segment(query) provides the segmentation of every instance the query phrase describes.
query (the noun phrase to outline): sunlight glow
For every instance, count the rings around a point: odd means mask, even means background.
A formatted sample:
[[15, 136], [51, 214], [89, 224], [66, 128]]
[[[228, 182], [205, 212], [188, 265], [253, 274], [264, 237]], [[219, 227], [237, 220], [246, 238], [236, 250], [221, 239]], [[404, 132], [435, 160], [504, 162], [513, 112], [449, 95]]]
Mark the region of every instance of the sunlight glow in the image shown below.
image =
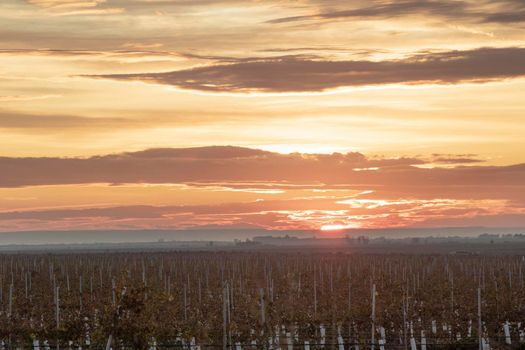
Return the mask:
[[357, 228], [357, 226], [353, 224], [326, 224], [322, 226], [321, 227], [321, 231], [335, 231], [353, 228]]

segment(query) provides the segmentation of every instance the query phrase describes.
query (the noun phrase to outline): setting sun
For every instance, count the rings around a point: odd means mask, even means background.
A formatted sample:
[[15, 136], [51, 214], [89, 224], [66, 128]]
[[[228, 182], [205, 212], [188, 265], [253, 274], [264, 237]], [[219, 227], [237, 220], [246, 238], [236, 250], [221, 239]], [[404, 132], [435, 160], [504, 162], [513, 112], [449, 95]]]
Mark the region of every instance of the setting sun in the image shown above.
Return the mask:
[[354, 228], [357, 228], [357, 226], [352, 224], [328, 224], [321, 226], [321, 231], [336, 231]]

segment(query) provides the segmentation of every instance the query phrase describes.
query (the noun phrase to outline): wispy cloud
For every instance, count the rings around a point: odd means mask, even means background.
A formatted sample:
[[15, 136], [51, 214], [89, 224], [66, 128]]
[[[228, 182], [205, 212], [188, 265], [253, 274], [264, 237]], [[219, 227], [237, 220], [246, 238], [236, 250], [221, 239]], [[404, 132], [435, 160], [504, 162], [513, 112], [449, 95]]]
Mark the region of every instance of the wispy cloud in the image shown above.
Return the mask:
[[[78, 116], [62, 115], [49, 115], [33, 114], [5, 111], [0, 110], [0, 129], [15, 129], [21, 131], [29, 131], [34, 130], [39, 131], [47, 129], [70, 129], [74, 128], [79, 129], [100, 129], [116, 127], [135, 127], [139, 125], [145, 126], [147, 123], [131, 119], [121, 118], [103, 118], [105, 117], [94, 118]], [[7, 98], [6, 101], [25, 101], [51, 98], [55, 98], [54, 94], [40, 97], [33, 97]], [[0, 102], [2, 98], [0, 95]]]
[[27, 0], [30, 4], [38, 6], [48, 11], [53, 15], [60, 16], [85, 15], [99, 15], [116, 14], [124, 12], [126, 10], [121, 7], [100, 7], [105, 4], [107, 0]]
[[113, 229], [121, 228], [125, 225], [136, 228], [170, 228], [175, 229], [205, 227], [210, 226], [230, 228], [237, 227], [260, 227], [270, 229], [317, 229], [331, 225], [360, 228], [389, 227], [432, 226], [433, 222], [445, 223], [466, 220], [471, 223], [478, 219], [482, 221], [498, 219], [500, 216], [508, 220], [505, 226], [515, 226], [525, 223], [525, 209], [509, 206], [505, 200], [463, 200], [441, 199], [417, 200], [375, 200], [353, 199], [339, 202], [329, 201], [285, 200], [275, 201], [261, 201], [212, 205], [155, 206], [148, 205], [120, 206], [12, 211], [0, 212], [0, 221], [31, 229], [44, 225], [53, 228], [76, 229], [88, 226], [100, 228]]
[[98, 5], [106, 2], [106, 0], [28, 0], [28, 3], [47, 8], [88, 8], [95, 7]]
[[43, 94], [41, 95], [16, 95], [4, 96], [0, 95], [0, 102], [25, 101], [40, 100], [58, 98], [62, 97], [62, 95], [56, 94]]
[[421, 16], [445, 19], [461, 19], [465, 21], [507, 23], [521, 22], [525, 20], [525, 6], [521, 0], [514, 0], [477, 1], [453, 0], [401, 0], [395, 1], [381, 0], [366, 1], [364, 6], [355, 6], [348, 4], [346, 9], [327, 10], [312, 14], [282, 17], [267, 21], [271, 23], [283, 23], [312, 20], [323, 21], [349, 19], [387, 19], [395, 17]]
[[113, 62], [113, 61], [126, 63], [156, 61], [180, 61], [185, 59], [185, 54], [169, 50], [160, 50], [156, 49], [158, 46], [154, 44], [140, 44], [136, 43], [135, 46], [127, 45], [123, 45], [124, 49], [108, 50], [87, 50], [65, 49], [0, 49], [0, 55], [5, 56], [26, 56], [49, 57], [60, 59], [75, 61], [89, 60], [102, 62], [106, 61]]

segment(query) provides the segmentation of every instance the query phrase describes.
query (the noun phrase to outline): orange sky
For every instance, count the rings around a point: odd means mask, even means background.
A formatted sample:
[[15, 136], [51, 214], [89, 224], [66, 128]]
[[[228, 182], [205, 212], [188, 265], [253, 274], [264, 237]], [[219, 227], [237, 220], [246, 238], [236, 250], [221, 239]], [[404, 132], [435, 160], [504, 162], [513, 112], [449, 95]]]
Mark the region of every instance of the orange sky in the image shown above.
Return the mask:
[[68, 229], [92, 229], [256, 227], [271, 229], [291, 229], [474, 226], [525, 226], [525, 92], [525, 4], [520, 0], [463, 1], [447, 0], [358, 1], [304, 0], [293, 1], [179, 0], [5, 0], [0, 3], [0, 231]]

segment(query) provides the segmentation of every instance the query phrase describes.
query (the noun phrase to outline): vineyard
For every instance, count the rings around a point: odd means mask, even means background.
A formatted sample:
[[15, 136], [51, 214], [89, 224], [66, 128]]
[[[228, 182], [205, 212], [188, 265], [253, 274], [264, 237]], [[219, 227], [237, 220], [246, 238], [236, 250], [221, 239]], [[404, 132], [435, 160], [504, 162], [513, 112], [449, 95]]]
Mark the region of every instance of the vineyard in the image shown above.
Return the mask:
[[377, 255], [283, 252], [159, 252], [153, 253], [12, 254], [0, 255], [0, 348], [31, 348], [152, 349], [172, 347], [191, 349], [375, 349], [480, 348], [487, 349], [518, 348], [525, 343], [525, 260], [520, 256]]

